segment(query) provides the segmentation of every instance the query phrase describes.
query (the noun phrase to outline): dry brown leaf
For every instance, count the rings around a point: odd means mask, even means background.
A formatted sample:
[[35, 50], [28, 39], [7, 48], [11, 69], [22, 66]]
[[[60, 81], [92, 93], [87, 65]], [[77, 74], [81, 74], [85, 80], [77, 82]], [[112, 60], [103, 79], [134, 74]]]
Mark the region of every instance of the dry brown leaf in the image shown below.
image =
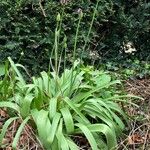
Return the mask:
[[8, 114], [6, 113], [7, 112], [1, 109], [0, 110], [0, 116], [2, 117], [6, 117], [4, 118], [8, 117]]
[[5, 138], [2, 140], [2, 145], [8, 144], [9, 142], [9, 140]]
[[140, 144], [144, 142], [144, 141], [143, 137], [136, 133], [130, 136], [128, 136], [128, 144], [131, 145], [136, 144]]

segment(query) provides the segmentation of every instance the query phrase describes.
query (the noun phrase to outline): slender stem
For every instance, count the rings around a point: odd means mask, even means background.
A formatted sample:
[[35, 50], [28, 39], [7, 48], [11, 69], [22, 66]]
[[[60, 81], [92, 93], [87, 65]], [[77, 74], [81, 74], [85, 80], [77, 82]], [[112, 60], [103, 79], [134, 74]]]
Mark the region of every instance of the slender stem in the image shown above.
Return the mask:
[[[58, 74], [59, 74], [61, 63], [62, 54], [64, 49], [65, 48], [61, 47], [60, 56], [59, 62], [58, 65], [59, 63], [58, 68]], [[61, 34], [62, 23], [64, 15], [64, 6], [63, 9], [60, 21], [59, 27], [59, 31]], [[60, 36], [58, 36], [58, 45], [60, 42]]]
[[76, 58], [76, 52], [77, 42], [79, 30], [80, 25], [81, 21], [82, 18], [80, 16], [79, 19], [76, 32], [74, 45], [73, 56], [73, 64]]
[[59, 34], [58, 36], [59, 33], [59, 29], [58, 32], [56, 28], [55, 35], [55, 51], [54, 49], [55, 57], [55, 71], [57, 76], [58, 67], [57, 69], [58, 65], [58, 38]]
[[89, 36], [91, 32], [92, 27], [94, 22], [95, 17], [98, 6], [100, 0], [98, 0], [96, 4], [96, 6], [93, 13], [92, 21], [91, 21], [89, 30], [85, 40], [85, 44], [84, 44], [81, 56], [81, 61], [83, 56], [83, 52], [84, 52], [86, 47], [89, 40]]
[[[53, 69], [54, 68], [52, 63], [50, 62], [52, 62], [51, 59], [53, 55], [55, 47], [55, 44], [54, 44], [49, 58], [49, 66], [48, 71], [50, 74], [50, 65]], [[56, 29], [55, 30], [57, 31], [59, 24], [57, 21]], [[56, 39], [56, 35], [55, 33], [55, 37]]]
[[[53, 46], [50, 57], [49, 62], [49, 67], [48, 71], [50, 72], [50, 66], [52, 65], [51, 60], [51, 56], [52, 58], [54, 51], [55, 53], [56, 47], [58, 49], [60, 37], [61, 28], [62, 26], [62, 22], [64, 14], [64, 7], [62, 8], [62, 12], [61, 19], [58, 21], [57, 19], [57, 23], [55, 31], [55, 39], [54, 43], [55, 43]], [[59, 35], [57, 37], [57, 42], [56, 39], [56, 31], [60, 32], [59, 33]], [[58, 51], [57, 49], [57, 53], [58, 55]], [[56, 65], [56, 61], [55, 59], [55, 63]], [[56, 72], [56, 68], [55, 66], [55, 70]], [[54, 68], [53, 65], [52, 68]], [[55, 55], [56, 57], [56, 52]]]
[[[79, 19], [76, 32], [74, 45], [73, 56], [73, 65], [71, 75], [71, 80], [70, 87], [70, 91], [69, 89], [70, 93], [69, 91], [70, 95], [71, 95], [71, 89], [73, 85], [75, 78], [74, 76], [73, 78], [73, 74], [75, 67], [74, 69], [74, 64], [76, 57], [76, 50], [78, 37], [79, 29], [82, 17], [80, 13], [79, 15]], [[82, 13], [82, 12], [81, 11], [81, 13]]]
[[66, 67], [66, 52], [67, 44], [65, 40], [64, 45], [64, 51], [65, 49], [64, 56], [64, 71]]

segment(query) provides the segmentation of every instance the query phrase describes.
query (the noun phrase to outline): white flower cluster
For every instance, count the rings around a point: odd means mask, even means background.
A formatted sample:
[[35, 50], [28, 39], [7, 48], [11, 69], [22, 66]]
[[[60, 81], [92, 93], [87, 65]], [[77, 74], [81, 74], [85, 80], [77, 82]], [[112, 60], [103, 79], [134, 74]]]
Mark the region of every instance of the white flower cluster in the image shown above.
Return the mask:
[[67, 4], [70, 0], [60, 0], [60, 3], [63, 4]]
[[124, 44], [126, 43], [123, 43], [123, 48], [125, 53], [129, 53], [129, 54], [133, 53], [137, 51], [134, 46], [132, 42], [127, 42], [129, 43]]
[[100, 58], [100, 56], [97, 51], [90, 51], [89, 54], [90, 58], [96, 60]]

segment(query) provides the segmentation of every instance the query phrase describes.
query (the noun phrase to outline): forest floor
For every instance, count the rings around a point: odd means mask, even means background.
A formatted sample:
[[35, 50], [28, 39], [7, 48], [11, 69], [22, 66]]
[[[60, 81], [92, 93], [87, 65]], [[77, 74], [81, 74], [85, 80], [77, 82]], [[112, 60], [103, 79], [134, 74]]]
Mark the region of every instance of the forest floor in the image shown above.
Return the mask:
[[131, 101], [137, 105], [138, 106], [129, 105], [125, 105], [125, 110], [126, 112], [129, 116], [130, 117], [129, 124], [126, 129], [126, 134], [124, 134], [124, 137], [120, 139], [120, 143], [118, 145], [118, 149], [125, 150], [150, 150], [150, 77], [149, 79], [145, 79], [127, 80], [125, 83], [125, 89], [127, 92], [127, 93], [135, 95], [140, 97], [144, 99], [140, 99], [133, 101], [133, 100]]
[[[127, 80], [125, 83], [125, 89], [127, 93], [142, 97], [143, 99], [132, 101], [138, 106], [128, 105], [124, 105], [124, 108], [126, 112], [130, 117], [129, 123], [126, 128], [125, 132], [124, 132], [122, 137], [118, 140], [117, 150], [150, 150], [150, 79], [137, 79], [135, 80]], [[29, 150], [43, 150], [39, 141], [34, 131], [30, 126], [31, 125], [26, 125], [26, 126], [23, 131], [18, 144], [18, 150], [22, 149]], [[14, 121], [8, 129], [5, 137], [3, 140], [3, 144], [7, 144], [7, 148], [0, 148], [2, 150], [12, 150], [12, 149], [11, 145], [15, 134], [17, 129], [21, 122], [21, 120], [19, 121]], [[83, 137], [79, 136], [78, 136], [74, 139], [79, 142], [77, 143], [81, 148], [83, 150], [88, 150], [90, 149], [88, 143]], [[7, 115], [7, 110], [3, 109], [0, 109], [0, 129], [1, 129], [4, 123], [9, 117], [8, 113]]]

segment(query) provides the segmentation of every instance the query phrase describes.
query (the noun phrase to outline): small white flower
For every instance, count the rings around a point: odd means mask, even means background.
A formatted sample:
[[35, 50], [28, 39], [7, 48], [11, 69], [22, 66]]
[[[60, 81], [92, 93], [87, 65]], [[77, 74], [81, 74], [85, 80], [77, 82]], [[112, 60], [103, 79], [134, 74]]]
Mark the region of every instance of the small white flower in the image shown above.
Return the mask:
[[95, 59], [95, 60], [100, 58], [100, 57], [97, 51], [90, 51], [89, 56], [91, 57], [89, 58]]
[[21, 53], [21, 56], [25, 55], [24, 54], [23, 50]]
[[123, 48], [125, 53], [129, 53], [129, 54], [133, 53], [137, 51], [134, 46], [132, 42], [127, 42], [129, 43], [124, 44], [126, 43], [123, 43]]
[[136, 49], [134, 48], [130, 48], [126, 50], [125, 49], [125, 53], [132, 53], [136, 51]]
[[60, 0], [60, 3], [63, 4], [67, 4], [70, 0]]

